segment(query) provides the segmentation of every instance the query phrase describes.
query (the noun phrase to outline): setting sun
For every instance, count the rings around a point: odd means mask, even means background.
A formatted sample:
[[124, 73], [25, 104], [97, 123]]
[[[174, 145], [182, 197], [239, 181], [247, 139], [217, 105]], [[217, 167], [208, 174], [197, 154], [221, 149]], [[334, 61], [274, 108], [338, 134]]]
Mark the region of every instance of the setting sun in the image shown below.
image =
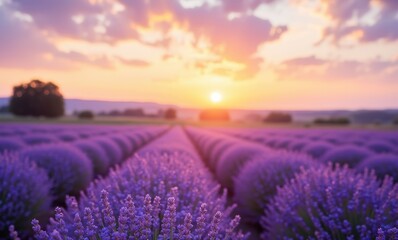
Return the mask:
[[218, 103], [222, 101], [223, 97], [220, 92], [214, 91], [216, 92], [212, 92], [210, 96], [210, 98], [211, 102], [216, 103]]

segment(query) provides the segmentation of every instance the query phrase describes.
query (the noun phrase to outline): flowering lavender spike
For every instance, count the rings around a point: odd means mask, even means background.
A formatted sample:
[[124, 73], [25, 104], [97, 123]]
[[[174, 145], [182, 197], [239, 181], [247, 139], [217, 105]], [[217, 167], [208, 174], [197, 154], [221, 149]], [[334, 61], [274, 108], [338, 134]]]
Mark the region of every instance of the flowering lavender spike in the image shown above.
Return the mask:
[[20, 240], [19, 236], [18, 238], [18, 233], [15, 229], [14, 225], [10, 225], [9, 227], [10, 237], [11, 239], [16, 240]]
[[76, 213], [74, 219], [74, 228], [75, 228], [74, 232], [75, 236], [79, 239], [83, 239], [84, 233], [84, 227], [81, 220], [79, 213]]
[[53, 230], [53, 231], [50, 236], [51, 240], [63, 240], [63, 238], [62, 238], [60, 233], [56, 230]]
[[232, 220], [231, 221], [229, 227], [226, 231], [226, 236], [225, 234], [224, 240], [226, 240], [231, 238], [233, 234], [233, 232], [237, 227], [238, 226], [241, 219], [239, 215], [236, 215], [234, 219]]
[[154, 233], [153, 234], [155, 238], [157, 237], [159, 232], [160, 226], [160, 217], [159, 215], [161, 210], [160, 207], [161, 198], [158, 196], [157, 195], [154, 199], [153, 204], [153, 229]]
[[380, 227], [377, 232], [377, 235], [376, 240], [385, 240], [385, 236], [384, 232]]
[[32, 228], [34, 232], [34, 235], [37, 240], [48, 240], [49, 238], [48, 234], [45, 231], [41, 230], [41, 228], [38, 220], [37, 219], [33, 219], [31, 222], [32, 224]]
[[209, 239], [213, 240], [217, 239], [218, 234], [219, 230], [219, 225], [221, 220], [222, 214], [219, 210], [214, 216], [211, 224], [209, 233], [208, 234]]
[[97, 225], [96, 227], [95, 222], [93, 218], [91, 209], [87, 207], [84, 210], [84, 219], [87, 225], [86, 224], [86, 229], [85, 231], [87, 236], [90, 238], [94, 236], [97, 230]]
[[193, 229], [192, 220], [192, 215], [189, 213], [185, 215], [183, 229], [182, 235], [182, 239], [188, 240], [192, 239], [191, 232], [192, 227]]
[[152, 217], [152, 209], [151, 198], [148, 194], [145, 196], [144, 203], [144, 215], [141, 224], [142, 224], [141, 229], [141, 239], [143, 239], [144, 240], [149, 238], [151, 233]]
[[207, 216], [207, 204], [203, 203], [200, 207], [200, 214], [196, 221], [195, 239], [202, 239], [203, 234], [204, 236], [205, 231]]
[[162, 228], [161, 233], [165, 239], [172, 238], [173, 238], [174, 231], [176, 219], [176, 210], [175, 201], [174, 197], [169, 197], [167, 203], [167, 208], [164, 215], [161, 228]]
[[104, 222], [108, 228], [109, 230], [109, 232], [111, 232], [115, 229], [116, 225], [116, 223], [111, 205], [110, 205], [108, 197], [108, 193], [106, 190], [102, 190], [101, 193], [101, 197], [102, 207], [103, 207], [102, 211], [104, 218]]

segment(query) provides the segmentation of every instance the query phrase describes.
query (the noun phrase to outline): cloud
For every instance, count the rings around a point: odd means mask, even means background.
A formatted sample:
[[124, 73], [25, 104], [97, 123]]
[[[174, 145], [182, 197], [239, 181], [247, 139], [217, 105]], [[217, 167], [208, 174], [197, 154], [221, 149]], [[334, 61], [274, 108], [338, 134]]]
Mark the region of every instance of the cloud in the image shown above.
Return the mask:
[[293, 66], [316, 66], [321, 65], [326, 63], [327, 61], [318, 58], [313, 55], [309, 56], [290, 59], [283, 62], [284, 65]]
[[305, 56], [305, 57], [290, 59], [285, 61], [274, 68], [280, 79], [299, 80], [312, 80], [335, 81], [360, 81], [367, 80], [371, 81], [390, 82], [395, 81], [398, 77], [398, 59], [392, 60], [387, 60], [375, 59], [363, 62], [354, 60], [330, 60], [319, 58], [315, 56]]
[[334, 23], [328, 27], [324, 29], [324, 39], [331, 38], [333, 42], [338, 43], [344, 38], [354, 34], [359, 42], [371, 42], [380, 40], [389, 41], [394, 41], [398, 40], [398, 17], [398, 1], [392, 0], [351, 0], [347, 1], [333, 0], [321, 0], [325, 7], [323, 13], [330, 17]]
[[141, 60], [135, 59], [129, 59], [119, 58], [119, 61], [126, 65], [137, 67], [147, 67], [151, 64], [149, 62]]
[[[61, 37], [115, 44], [120, 41], [132, 40], [161, 48], [168, 48], [175, 39], [171, 39], [170, 34], [176, 28], [183, 30], [188, 34], [192, 34], [194, 38], [192, 43], [200, 52], [199, 42], [206, 41], [210, 50], [219, 56], [242, 65], [244, 70], [236, 73], [237, 78], [249, 78], [255, 75], [259, 68], [260, 61], [254, 56], [259, 46], [264, 43], [277, 40], [287, 31], [287, 26], [275, 26], [268, 20], [254, 16], [253, 11], [262, 4], [272, 4], [275, 0], [223, 0], [216, 4], [205, 1], [199, 1], [195, 7], [184, 7], [179, 0], [121, 0], [115, 1], [107, 0], [99, 1], [77, 0], [13, 0], [9, 8], [32, 17], [32, 23], [40, 32]], [[154, 41], [149, 41], [143, 36], [149, 32], [157, 32], [161, 34], [161, 38]], [[237, 13], [236, 17], [231, 17], [230, 12]]]
[[79, 64], [83, 63], [103, 67], [110, 68], [112, 64], [106, 57], [96, 57], [90, 58], [77, 52], [64, 52], [60, 51], [43, 35], [33, 26], [27, 21], [23, 21], [17, 18], [4, 8], [0, 8], [0, 28], [6, 34], [0, 34], [0, 68], [23, 68], [27, 69], [36, 68], [41, 68], [61, 70], [67, 70], [77, 68]]

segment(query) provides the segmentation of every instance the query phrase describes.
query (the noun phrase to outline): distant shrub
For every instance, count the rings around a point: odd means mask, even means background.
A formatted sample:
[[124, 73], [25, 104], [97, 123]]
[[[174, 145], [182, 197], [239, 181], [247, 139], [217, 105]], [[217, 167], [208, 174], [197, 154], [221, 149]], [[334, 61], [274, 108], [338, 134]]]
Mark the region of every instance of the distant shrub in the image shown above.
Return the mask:
[[326, 153], [335, 147], [334, 145], [324, 142], [312, 142], [314, 143], [310, 143], [306, 146], [304, 148], [302, 151], [307, 154], [311, 156], [316, 159], [318, 159], [324, 155]]
[[172, 108], [169, 108], [165, 110], [163, 114], [164, 118], [167, 119], [176, 119], [177, 117], [177, 110]]
[[300, 172], [302, 168], [308, 168], [312, 166], [317, 166], [316, 162], [312, 161], [309, 157], [300, 154], [281, 152], [260, 156], [252, 161], [247, 163], [241, 170], [235, 181], [235, 199], [243, 214], [255, 222], [258, 222], [259, 218], [262, 216], [267, 205], [271, 199], [276, 193], [278, 187], [281, 187], [291, 179], [293, 178], [296, 173]]
[[349, 125], [351, 121], [350, 120], [350, 119], [342, 117], [332, 117], [330, 118], [318, 118], [314, 120], [314, 124], [318, 124], [333, 125]]
[[200, 111], [199, 119], [202, 121], [228, 121], [230, 120], [230, 116], [228, 111], [227, 110], [217, 109], [209, 109], [205, 110], [204, 109], [201, 113]]
[[262, 225], [265, 230], [263, 239], [355, 239], [359, 240], [366, 239], [375, 239], [379, 228], [391, 227], [397, 224], [398, 208], [398, 185], [393, 185], [392, 179], [387, 179], [381, 184], [373, 174], [354, 174], [350, 169], [338, 167], [334, 170], [330, 167], [327, 168], [312, 168], [303, 172], [279, 190], [276, 196], [272, 199], [262, 220]]
[[9, 235], [8, 227], [12, 224], [18, 229], [21, 237], [26, 237], [30, 231], [30, 220], [36, 218], [44, 220], [48, 217], [48, 213], [50, 209], [52, 198], [50, 194], [50, 182], [45, 171], [36, 167], [34, 163], [19, 159], [17, 155], [10, 155], [0, 155], [0, 239], [7, 239]]
[[79, 112], [77, 116], [78, 116], [79, 119], [94, 119], [95, 116], [93, 112], [89, 110], [85, 110], [80, 112]]
[[265, 117], [264, 121], [270, 123], [291, 123], [293, 120], [292, 116], [288, 113], [278, 112], [271, 112]]
[[108, 171], [111, 165], [108, 158], [107, 159], [106, 153], [98, 144], [93, 141], [87, 140], [82, 140], [84, 141], [79, 141], [74, 143], [73, 145], [85, 154], [91, 161], [93, 167], [93, 171], [95, 176], [100, 175], [105, 175]]
[[336, 147], [332, 149], [320, 159], [325, 163], [330, 162], [333, 164], [347, 165], [352, 168], [359, 164], [360, 163], [366, 158], [372, 155], [373, 155], [373, 153], [366, 149], [361, 147], [353, 146], [347, 145], [349, 146], [342, 146]]
[[0, 154], [2, 154], [6, 152], [14, 152], [22, 149], [26, 146], [23, 142], [18, 139], [14, 138], [0, 138]]
[[383, 154], [381, 155], [375, 155], [370, 157], [366, 159], [360, 164], [357, 166], [357, 170], [360, 171], [364, 171], [365, 169], [374, 170], [377, 177], [381, 180], [387, 175], [393, 178], [394, 182], [397, 183], [398, 181], [398, 156], [394, 155], [387, 154]]
[[366, 147], [372, 151], [376, 152], [377, 153], [392, 153], [396, 151], [397, 151], [398, 148], [392, 144], [386, 141], [382, 141], [380, 140], [378, 141], [372, 141], [367, 144], [366, 143]]
[[45, 169], [53, 184], [51, 191], [54, 196], [59, 200], [63, 198], [66, 194], [77, 195], [81, 189], [85, 189], [93, 178], [93, 167], [90, 160], [81, 152], [77, 149], [71, 146], [64, 144], [52, 144], [48, 145], [38, 146], [22, 150], [20, 156], [23, 159], [28, 159], [33, 162], [35, 162], [38, 167]]
[[257, 157], [264, 157], [267, 153], [265, 148], [252, 144], [247, 143], [243, 145], [236, 145], [231, 147], [226, 150], [218, 161], [216, 169], [216, 177], [223, 187], [225, 187], [232, 192], [234, 188], [233, 185], [233, 180], [239, 173], [243, 166]]

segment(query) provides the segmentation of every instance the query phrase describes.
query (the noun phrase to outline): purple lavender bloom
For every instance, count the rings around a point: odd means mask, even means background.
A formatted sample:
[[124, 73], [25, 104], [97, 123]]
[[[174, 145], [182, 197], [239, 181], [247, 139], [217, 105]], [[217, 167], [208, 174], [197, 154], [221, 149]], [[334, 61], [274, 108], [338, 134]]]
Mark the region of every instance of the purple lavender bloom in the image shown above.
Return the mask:
[[284, 152], [276, 152], [260, 157], [259, 157], [245, 165], [235, 180], [235, 198], [239, 208], [246, 219], [257, 223], [259, 219], [263, 214], [264, 210], [271, 199], [276, 193], [278, 188], [281, 187], [291, 179], [298, 173], [304, 169], [320, 166], [318, 164], [305, 155], [301, 154]]
[[[124, 164], [112, 170], [107, 178], [98, 180], [92, 184], [80, 198], [80, 202], [78, 208], [75, 201], [68, 201], [68, 209], [65, 213], [64, 220], [66, 224], [67, 233], [62, 233], [59, 228], [59, 224], [52, 223], [47, 229], [48, 234], [55, 231], [61, 233], [61, 237], [74, 239], [79, 237], [88, 238], [88, 233], [97, 235], [104, 239], [122, 239], [126, 236], [135, 239], [169, 239], [164, 236], [180, 236], [180, 234], [188, 235], [195, 239], [200, 239], [217, 230], [217, 237], [231, 236], [229, 239], [239, 239], [246, 237], [240, 233], [230, 232], [231, 224], [236, 225], [236, 218], [233, 220], [229, 217], [235, 206], [226, 207], [226, 191], [220, 198], [219, 194], [220, 188], [214, 181], [211, 175], [199, 159], [192, 157], [195, 153], [189, 153], [194, 149], [187, 146], [185, 151], [180, 151], [173, 153], [160, 153], [155, 146], [154, 152], [147, 151], [130, 159]], [[181, 132], [180, 128], [175, 128], [163, 136], [159, 142], [167, 140], [177, 142], [182, 145], [190, 143], [185, 137], [175, 138]], [[76, 223], [75, 217], [77, 212], [81, 217], [88, 213], [87, 209], [91, 210], [91, 217], [80, 218], [83, 227]], [[201, 219], [201, 224], [191, 224], [189, 219]], [[222, 213], [222, 217], [218, 215], [212, 225], [211, 220], [218, 212]], [[77, 225], [79, 229], [90, 229], [81, 235], [82, 231], [76, 232]], [[202, 207], [205, 202], [206, 208], [204, 217]], [[195, 231], [195, 225], [201, 230]], [[188, 212], [192, 218], [187, 217]], [[201, 233], [200, 237], [195, 233]]]
[[353, 168], [360, 163], [366, 158], [374, 154], [365, 148], [350, 145], [346, 145], [346, 146], [335, 147], [335, 148], [331, 150], [321, 158], [321, 162], [322, 161], [326, 163], [330, 162], [333, 164], [345, 165], [346, 163], [349, 167]]
[[367, 148], [376, 153], [393, 153], [397, 151], [397, 147], [387, 141], [377, 140], [379, 141], [372, 141], [366, 145]]
[[[58, 215], [58, 220], [51, 219], [52, 224], [48, 226], [47, 230], [43, 231], [37, 220], [32, 220], [32, 226], [37, 240], [46, 239], [52, 240], [59, 239], [91, 239], [96, 236], [100, 236], [100, 239], [208, 239], [220, 239], [232, 239], [230, 240], [246, 239], [247, 236], [236, 232], [235, 228], [239, 223], [240, 218], [237, 216], [227, 224], [224, 224], [226, 217], [219, 211], [208, 217], [202, 216], [203, 227], [196, 225], [202, 228], [197, 231], [192, 223], [192, 214], [185, 211], [180, 212], [177, 208], [175, 199], [171, 196], [167, 201], [167, 208], [161, 210], [159, 214], [162, 225], [160, 231], [156, 227], [155, 222], [151, 221], [155, 217], [151, 208], [147, 207], [152, 204], [148, 195], [144, 201], [137, 199], [134, 205], [131, 201], [131, 197], [129, 194], [130, 200], [126, 199], [119, 204], [120, 209], [116, 212], [110, 210], [110, 206], [105, 206], [105, 208], [99, 216], [91, 214], [92, 210], [89, 206], [84, 208], [84, 213], [87, 217], [81, 218], [82, 212], [80, 205], [79, 211], [72, 216], [69, 210], [63, 215]], [[94, 205], [103, 205], [107, 198], [114, 198], [107, 191], [101, 190], [104, 198], [100, 200], [91, 199]], [[66, 233], [63, 227], [60, 229], [59, 225], [54, 222], [66, 222]], [[178, 218], [179, 214], [184, 218]], [[92, 224], [95, 222], [99, 223], [96, 225]], [[138, 217], [137, 221], [133, 220]], [[115, 219], [119, 219], [116, 223]], [[159, 200], [159, 197], [154, 198]], [[180, 226], [177, 232], [178, 226]]]
[[22, 137], [22, 140], [28, 145], [34, 146], [35, 145], [47, 144], [56, 143], [60, 141], [55, 137], [53, 135], [36, 133], [37, 134], [33, 134], [27, 135]]
[[64, 133], [58, 134], [57, 137], [61, 140], [65, 142], [72, 142], [78, 139], [79, 138], [77, 134], [78, 133], [66, 132]]
[[91, 161], [93, 167], [94, 175], [103, 175], [107, 174], [111, 165], [108, 158], [107, 159], [105, 151], [98, 145], [98, 144], [93, 141], [88, 140], [84, 140], [82, 141], [78, 141], [73, 143], [73, 145], [85, 154]]
[[33, 163], [26, 161], [20, 160], [17, 155], [0, 155], [0, 238], [6, 238], [9, 234], [9, 226], [12, 225], [18, 230], [21, 237], [26, 237], [29, 232], [30, 226], [30, 221], [34, 218], [45, 220], [49, 211], [52, 200], [50, 193], [50, 182], [45, 171], [39, 168]]
[[7, 152], [14, 152], [22, 149], [26, 146], [23, 142], [16, 138], [0, 138], [0, 154], [3, 154]]
[[123, 159], [123, 154], [121, 150], [117, 144], [113, 141], [112, 140], [107, 138], [108, 137], [99, 137], [101, 138], [96, 138], [91, 140], [93, 141], [100, 145], [101, 147], [106, 153], [107, 158], [111, 164], [113, 167], [113, 165], [121, 163]]
[[311, 156], [315, 159], [318, 159], [325, 155], [327, 152], [334, 148], [335, 148], [335, 146], [329, 143], [325, 142], [312, 142], [314, 143], [310, 143], [301, 151]]
[[233, 147], [228, 148], [225, 152], [221, 157], [218, 162], [216, 170], [216, 177], [223, 187], [227, 187], [232, 193], [234, 188], [234, 183], [233, 179], [237, 176], [243, 167], [249, 162], [256, 158], [266, 157], [269, 153], [266, 148], [259, 145], [247, 143], [247, 144], [234, 145]]
[[116, 135], [109, 136], [119, 147], [121, 151], [123, 156], [122, 158], [124, 159], [128, 157], [132, 154], [133, 148], [132, 144], [130, 142], [127, 138], [120, 134]]
[[35, 162], [38, 167], [45, 169], [52, 182], [52, 186], [51, 193], [58, 199], [62, 199], [67, 194], [75, 195], [88, 186], [93, 177], [93, 168], [90, 160], [81, 152], [77, 149], [69, 145], [63, 144], [57, 144], [53, 145], [48, 145], [37, 146], [25, 149], [20, 152], [20, 157], [23, 159], [27, 159], [33, 162]]
[[379, 228], [387, 228], [397, 225], [398, 207], [398, 185], [394, 185], [391, 178], [386, 178], [382, 183], [373, 175], [368, 173], [362, 174], [356, 174], [347, 167], [342, 168], [329, 166], [330, 167], [317, 169], [311, 168], [297, 175], [295, 179], [278, 190], [277, 194], [270, 203], [261, 222], [265, 230], [263, 235], [264, 239], [357, 239], [372, 240], [377, 237]]
[[355, 168], [359, 171], [365, 171], [366, 169], [373, 170], [375, 173], [378, 179], [383, 180], [385, 176], [389, 176], [392, 177], [394, 182], [397, 183], [398, 181], [398, 156], [389, 154], [382, 154], [378, 155], [372, 156], [366, 159], [360, 164]]

